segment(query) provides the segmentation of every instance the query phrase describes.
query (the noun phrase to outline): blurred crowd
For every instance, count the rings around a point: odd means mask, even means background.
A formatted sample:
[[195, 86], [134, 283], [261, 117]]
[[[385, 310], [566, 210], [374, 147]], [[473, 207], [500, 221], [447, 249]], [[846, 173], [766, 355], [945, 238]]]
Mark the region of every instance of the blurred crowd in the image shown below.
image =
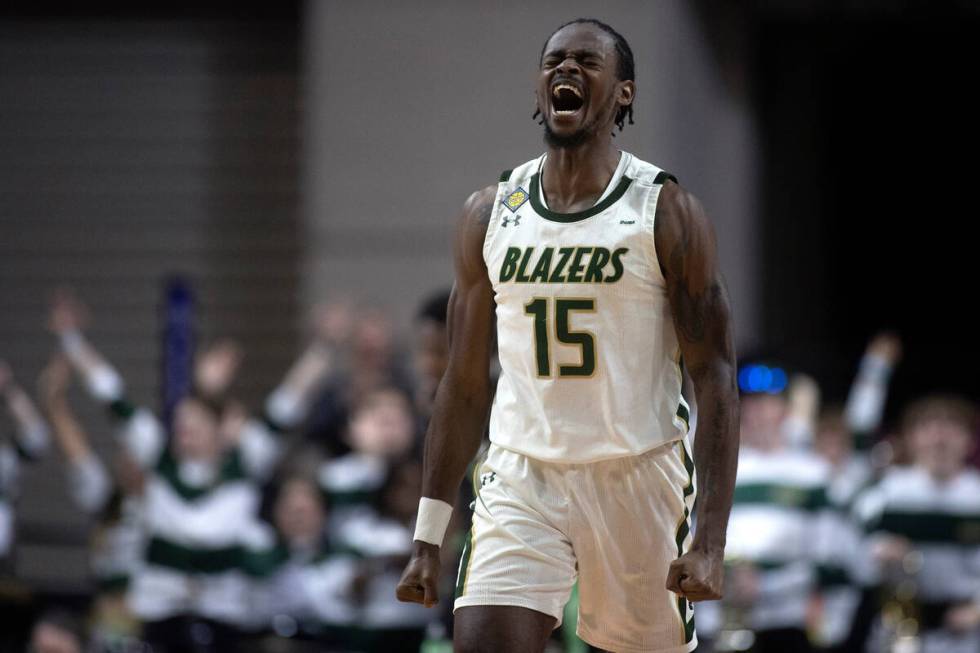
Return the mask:
[[[4, 610], [27, 621], [3, 628], [2, 650], [58, 653], [151, 651], [155, 653], [228, 651], [444, 653], [451, 650], [451, 596], [472, 498], [464, 484], [443, 553], [442, 600], [435, 610], [396, 601], [394, 589], [410, 551], [420, 489], [422, 442], [438, 384], [447, 364], [447, 291], [424, 300], [413, 321], [409, 356], [396, 351], [393, 325], [383, 314], [336, 304], [316, 310], [308, 343], [260, 407], [247, 407], [233, 395], [234, 380], [244, 372], [241, 347], [229, 339], [214, 342], [195, 357], [192, 388], [165, 421], [145, 398], [130, 396], [125, 380], [86, 333], [90, 312], [78, 297], [62, 290], [52, 300], [49, 318], [53, 356], [36, 384], [23, 382], [0, 360], [0, 391], [14, 429], [0, 441], [0, 558], [10, 555], [15, 539], [18, 468], [44, 456], [57, 456], [70, 491], [64, 500], [92, 519], [89, 558], [92, 592], [83, 606], [34, 603], [29, 611]], [[964, 398], [928, 395], [906, 406], [898, 423], [883, 420], [890, 378], [901, 360], [901, 344], [895, 335], [881, 334], [869, 342], [844, 405], [823, 405], [818, 384], [804, 374], [787, 374], [775, 359], [743, 360], [739, 378], [742, 400], [739, 470], [728, 536], [725, 600], [696, 604], [695, 615], [701, 651], [866, 653], [980, 653], [980, 475], [970, 463], [976, 444], [977, 408]], [[68, 398], [72, 384], [105, 410], [104, 429], [112, 431], [113, 454], [102, 458]], [[552, 650], [578, 653], [590, 650], [574, 636], [575, 594]]]
[[740, 363], [741, 443], [734, 500], [727, 537], [725, 599], [695, 606], [700, 651], [752, 651], [756, 653], [980, 653], [980, 474], [970, 461], [976, 454], [977, 406], [952, 394], [921, 397], [903, 408], [901, 419], [889, 424], [883, 418], [890, 380], [901, 358], [902, 344], [894, 334], [881, 333], [869, 343], [843, 405], [822, 405], [820, 387], [805, 374], [788, 375], [774, 360], [747, 360]]
[[[410, 553], [421, 482], [421, 442], [447, 355], [446, 314], [449, 292], [438, 292], [423, 302], [413, 322], [410, 357], [395, 352], [393, 326], [382, 313], [339, 304], [316, 309], [308, 344], [259, 407], [252, 409], [234, 397], [235, 378], [243, 373], [243, 351], [234, 341], [220, 340], [203, 349], [195, 358], [191, 391], [176, 405], [168, 425], [145, 398], [130, 396], [125, 380], [85, 332], [91, 313], [77, 296], [61, 290], [52, 301], [48, 320], [53, 354], [37, 383], [36, 396], [0, 361], [0, 390], [15, 428], [0, 449], [0, 557], [9, 555], [16, 536], [17, 468], [45, 455], [58, 456], [69, 490], [65, 500], [92, 519], [89, 555], [93, 594], [83, 607], [36, 604], [29, 611], [8, 609], [0, 645], [5, 650], [71, 653], [86, 651], [148, 651], [168, 653], [201, 651], [344, 652], [446, 650], [456, 558], [469, 517], [465, 496], [445, 548], [444, 600], [436, 610], [396, 601], [394, 588]], [[68, 398], [71, 384], [79, 384], [82, 396], [104, 408], [103, 428], [112, 432], [113, 453], [102, 458]], [[22, 613], [31, 623], [12, 623]]]

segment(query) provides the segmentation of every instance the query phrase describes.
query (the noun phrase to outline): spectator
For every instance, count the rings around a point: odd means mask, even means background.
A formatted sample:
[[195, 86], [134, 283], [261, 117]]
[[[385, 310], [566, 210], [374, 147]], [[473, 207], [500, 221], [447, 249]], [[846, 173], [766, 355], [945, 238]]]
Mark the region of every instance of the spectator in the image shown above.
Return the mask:
[[258, 587], [260, 620], [274, 635], [292, 639], [293, 645], [290, 650], [319, 650], [318, 646], [341, 647], [355, 623], [356, 615], [352, 594], [353, 582], [356, 571], [356, 560], [351, 554], [334, 552], [327, 536], [326, 525], [328, 514], [327, 504], [315, 481], [305, 474], [295, 473], [287, 476], [278, 486], [274, 500], [272, 513], [277, 535], [277, 545], [260, 563], [263, 568], [257, 570], [265, 576]]
[[326, 462], [319, 470], [318, 479], [321, 487], [328, 496], [332, 507], [331, 527], [341, 533], [347, 520], [361, 512], [373, 513], [390, 468], [391, 461], [403, 457], [413, 446], [416, 426], [408, 399], [400, 390], [389, 387], [370, 392], [358, 403], [351, 415], [346, 431], [346, 443], [352, 449], [349, 453]]
[[425, 299], [416, 316], [414, 328], [413, 365], [414, 380], [413, 399], [416, 412], [420, 417], [421, 422], [419, 432], [425, 433], [438, 385], [448, 364], [448, 348], [447, 315], [450, 292], [446, 289], [431, 295]]
[[744, 389], [741, 404], [741, 444], [733, 508], [729, 520], [726, 555], [729, 565], [725, 599], [720, 602], [699, 603], [695, 608], [700, 637], [701, 633], [720, 650], [744, 650], [748, 644], [755, 653], [795, 651], [801, 653], [812, 649], [806, 633], [810, 605], [817, 587], [817, 569], [828, 557], [830, 519], [826, 497], [828, 466], [807, 451], [791, 445], [786, 422], [790, 404], [784, 393], [767, 389], [757, 392]]
[[834, 548], [837, 567], [842, 573], [822, 578], [822, 593], [819, 618], [814, 625], [814, 634], [825, 650], [840, 653], [860, 650], [867, 633], [867, 609], [861, 609], [862, 591], [870, 578], [860, 552], [862, 533], [860, 525], [851, 515], [854, 498], [875, 479], [869, 450], [881, 424], [891, 375], [901, 356], [901, 343], [895, 334], [884, 332], [876, 335], [868, 345], [849, 393], [846, 409], [828, 408], [823, 411], [816, 430], [815, 450], [830, 466], [829, 500], [837, 514], [836, 544]]
[[[52, 307], [50, 323], [72, 365], [84, 379], [91, 395], [105, 404], [121, 424], [120, 440], [128, 453], [147, 474], [144, 505], [147, 544], [144, 559], [129, 588], [129, 604], [144, 623], [144, 637], [159, 650], [223, 650], [236, 645], [239, 630], [253, 626], [254, 612], [246, 566], [247, 551], [271, 546], [271, 534], [256, 518], [260, 496], [257, 482], [267, 481], [283, 450], [275, 433], [302, 420], [306, 397], [330, 367], [330, 361], [319, 346], [311, 344], [270, 397], [264, 420], [246, 419], [230, 443], [221, 434], [224, 412], [217, 392], [227, 387], [231, 378], [218, 378], [216, 387], [202, 387], [176, 405], [172, 435], [168, 436], [151, 411], [131, 405], [125, 394], [121, 377], [81, 334], [83, 311], [75, 298], [61, 294]], [[234, 357], [223, 352], [224, 364], [214, 366], [231, 376], [237, 367]]]
[[0, 441], [0, 560], [4, 560], [10, 553], [14, 538], [14, 510], [13, 505], [17, 492], [20, 460], [36, 460], [45, 454], [49, 445], [48, 427], [32, 401], [24, 390], [15, 381], [11, 370], [5, 361], [0, 360], [0, 393], [8, 410], [16, 425], [12, 442]]
[[100, 459], [95, 455], [88, 438], [70, 407], [67, 397], [71, 371], [68, 360], [57, 354], [42, 373], [39, 383], [40, 398], [52, 425], [56, 441], [65, 459], [70, 497], [81, 511], [99, 518], [91, 543], [91, 565], [96, 583], [96, 594], [90, 615], [94, 640], [100, 648], [111, 650], [129, 650], [139, 636], [139, 623], [129, 609], [125, 599], [130, 579], [138, 572], [145, 544], [142, 503], [143, 473], [124, 452], [119, 455], [116, 479], [112, 478]]
[[877, 484], [860, 494], [854, 508], [867, 529], [870, 561], [882, 585], [885, 598], [881, 606], [881, 619], [871, 640], [882, 651], [888, 647], [918, 645], [922, 653], [977, 653], [980, 649], [980, 473], [966, 465], [975, 445], [976, 409], [973, 404], [955, 397], [933, 396], [917, 401], [907, 408], [901, 430], [912, 459], [911, 466], [891, 468]]
[[83, 653], [87, 647], [84, 629], [80, 620], [73, 614], [63, 610], [56, 610], [47, 611], [36, 621], [31, 634], [29, 649], [32, 653]]
[[307, 439], [316, 442], [331, 456], [347, 454], [350, 450], [346, 435], [352, 407], [360, 402], [364, 397], [381, 388], [396, 387], [406, 391], [411, 385], [395, 358], [391, 323], [386, 315], [376, 310], [357, 312], [346, 303], [332, 303], [314, 309], [314, 329], [322, 342], [329, 343], [337, 361], [324, 389], [314, 403], [306, 432]]

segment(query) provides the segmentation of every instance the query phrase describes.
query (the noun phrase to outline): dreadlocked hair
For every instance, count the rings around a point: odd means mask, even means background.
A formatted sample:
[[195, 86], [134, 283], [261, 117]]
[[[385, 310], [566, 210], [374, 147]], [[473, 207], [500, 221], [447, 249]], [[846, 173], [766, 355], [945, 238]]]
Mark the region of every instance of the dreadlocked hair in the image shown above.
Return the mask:
[[[620, 81], [635, 81], [635, 67], [633, 53], [626, 39], [611, 26], [597, 19], [591, 18], [578, 18], [563, 24], [553, 31], [543, 45], [539, 59], [540, 66], [548, 41], [560, 30], [571, 25], [580, 24], [591, 24], [608, 34], [614, 41], [615, 49], [617, 53], [617, 76]], [[630, 104], [619, 108], [615, 121], [621, 133], [627, 124], [634, 124], [632, 101]], [[544, 123], [544, 118], [539, 108], [533, 114], [532, 119], [538, 119], [539, 124]]]

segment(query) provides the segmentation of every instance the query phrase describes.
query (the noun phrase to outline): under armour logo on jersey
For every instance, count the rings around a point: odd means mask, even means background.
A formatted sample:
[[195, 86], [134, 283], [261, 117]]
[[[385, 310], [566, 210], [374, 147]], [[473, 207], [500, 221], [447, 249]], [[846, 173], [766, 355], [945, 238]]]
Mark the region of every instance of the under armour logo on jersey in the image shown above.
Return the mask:
[[512, 223], [516, 226], [519, 226], [521, 216], [517, 215], [513, 217], [504, 216], [502, 222], [502, 226], [505, 227]]
[[500, 202], [509, 209], [512, 213], [517, 211], [529, 198], [529, 193], [519, 186], [518, 188]]
[[495, 472], [491, 471], [491, 472], [481, 475], [481, 481], [480, 485], [483, 487], [495, 481], [496, 477]]

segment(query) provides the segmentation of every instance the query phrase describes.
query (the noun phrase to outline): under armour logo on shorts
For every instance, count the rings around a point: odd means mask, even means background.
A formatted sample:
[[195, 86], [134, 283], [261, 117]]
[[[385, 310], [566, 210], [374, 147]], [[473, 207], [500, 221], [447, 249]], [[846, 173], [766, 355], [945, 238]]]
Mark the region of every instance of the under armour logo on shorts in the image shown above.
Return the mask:
[[481, 481], [480, 485], [483, 487], [495, 481], [496, 477], [495, 472], [491, 471], [491, 472], [481, 475]]
[[516, 226], [518, 226], [521, 218], [520, 214], [513, 217], [505, 216], [502, 219], [502, 226], [507, 228], [508, 224], [512, 223]]

